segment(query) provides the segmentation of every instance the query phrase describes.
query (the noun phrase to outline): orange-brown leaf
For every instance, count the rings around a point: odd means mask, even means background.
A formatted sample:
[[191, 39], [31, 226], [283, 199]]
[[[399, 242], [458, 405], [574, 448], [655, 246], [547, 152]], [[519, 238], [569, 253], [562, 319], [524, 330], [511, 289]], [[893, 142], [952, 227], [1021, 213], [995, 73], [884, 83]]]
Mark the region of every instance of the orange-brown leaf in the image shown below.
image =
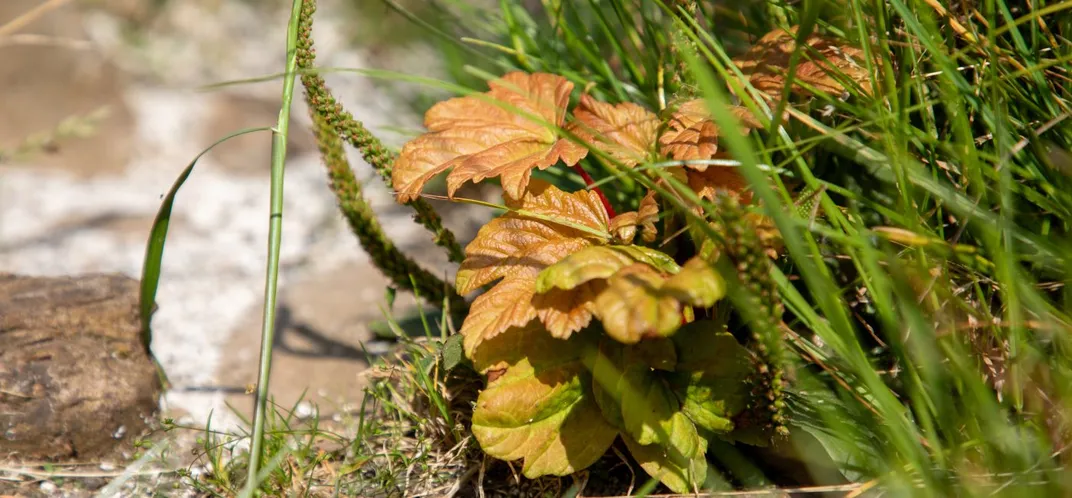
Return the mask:
[[633, 240], [636, 234], [639, 217], [638, 211], [630, 211], [628, 212], [620, 213], [611, 220], [610, 227], [610, 231], [617, 241], [626, 244], [630, 244]]
[[466, 256], [456, 276], [456, 287], [459, 293], [467, 294], [499, 279], [535, 272], [592, 243], [587, 239], [577, 235], [575, 230], [544, 221], [507, 214], [491, 221], [480, 230], [477, 236], [466, 248]]
[[638, 216], [638, 223], [642, 228], [642, 240], [649, 243], [654, 241], [658, 232], [655, 223], [658, 219], [659, 211], [659, 207], [655, 197], [655, 190], [648, 190], [647, 194], [642, 199], [639, 205]]
[[518, 199], [507, 199], [507, 205], [515, 210], [493, 220], [481, 229], [474, 240], [466, 248], [466, 256], [456, 277], [457, 292], [465, 294], [501, 279], [490, 291], [476, 299], [462, 327], [467, 356], [482, 342], [512, 327], [521, 327], [537, 316], [553, 336], [565, 338], [586, 325], [592, 319], [588, 303], [594, 298], [580, 290], [564, 294], [556, 299], [546, 297], [534, 302], [535, 280], [541, 270], [590, 245], [603, 243], [607, 241], [575, 227], [585, 227], [600, 233], [608, 233], [607, 214], [596, 193], [588, 191], [566, 193], [545, 182], [534, 182], [531, 189]]
[[[863, 53], [860, 49], [842, 44], [813, 33], [806, 40], [795, 71], [795, 79], [825, 93], [839, 95], [847, 90], [838, 78], [854, 82], [866, 93], [871, 93], [870, 79], [863, 61]], [[787, 30], [778, 29], [763, 36], [748, 52], [733, 61], [756, 89], [772, 98], [780, 96], [786, 80], [790, 58], [796, 48], [797, 26]], [[793, 84], [792, 91], [796, 93], [809, 93], [802, 85]]]
[[481, 181], [486, 178], [502, 177], [504, 189], [514, 197], [520, 197], [527, 185], [532, 168], [548, 168], [560, 159], [573, 164], [587, 152], [558, 137], [554, 129], [563, 125], [572, 84], [564, 78], [553, 74], [513, 72], [489, 84], [490, 90], [481, 97], [469, 96], [451, 99], [435, 105], [426, 113], [425, 124], [430, 132], [406, 144], [394, 166], [392, 183], [400, 201], [405, 202], [416, 198], [429, 180], [441, 172], [454, 168], [448, 179], [448, 192], [451, 196], [466, 181]]
[[586, 150], [576, 148], [563, 138], [550, 145], [544, 142], [532, 140], [518, 140], [502, 143], [465, 158], [447, 177], [448, 196], [453, 196], [462, 185], [469, 181], [478, 183], [487, 178], [499, 177], [504, 191], [511, 197], [519, 197], [524, 194], [533, 169], [545, 170], [561, 160], [567, 164], [574, 164], [582, 158]]
[[627, 167], [632, 167], [648, 159], [656, 141], [659, 122], [657, 116], [639, 105], [627, 102], [614, 105], [598, 101], [586, 94], [582, 96], [579, 105], [573, 112], [577, 120], [570, 128], [581, 139], [604, 152]]
[[486, 293], [481, 295], [474, 300], [460, 331], [464, 338], [463, 344], [466, 355], [471, 358], [474, 351], [481, 343], [515, 327], [523, 327], [536, 318], [537, 312], [531, 301], [534, 293], [535, 274], [531, 273], [527, 276], [515, 276], [498, 284]]
[[[556, 222], [530, 217], [514, 212], [510, 212], [493, 220], [483, 227], [465, 250], [467, 256], [456, 275], [456, 287], [459, 293], [466, 294], [498, 279], [516, 274], [526, 275], [531, 271], [538, 271], [598, 240], [593, 235]], [[534, 182], [530, 191], [519, 199], [506, 199], [507, 207], [551, 219], [560, 220], [606, 233], [608, 229], [607, 213], [596, 193], [591, 191], [565, 192], [545, 182]]]
[[537, 316], [552, 336], [564, 339], [587, 326], [592, 320], [596, 298], [606, 286], [604, 281], [587, 282], [569, 290], [553, 289], [546, 293], [534, 295], [533, 303], [537, 310]]
[[[714, 158], [720, 152], [719, 143], [720, 129], [712, 119], [706, 103], [702, 98], [683, 102], [671, 115], [667, 128], [659, 138], [662, 154], [677, 160], [704, 160]], [[761, 128], [760, 124], [746, 107], [734, 106], [728, 110], [738, 119], [743, 132], [747, 133], [751, 128]], [[688, 167], [702, 171], [708, 165], [689, 165]]]
[[658, 220], [659, 207], [654, 197], [655, 191], [650, 189], [640, 203], [639, 210], [620, 213], [610, 221], [610, 233], [619, 241], [626, 244], [631, 243], [635, 237], [638, 227], [642, 227], [642, 239], [646, 242], [653, 242], [658, 234], [654, 223]]
[[748, 185], [747, 181], [735, 167], [712, 166], [703, 171], [687, 170], [688, 185], [699, 197], [713, 200], [717, 192], [725, 192], [737, 196], [742, 204], [751, 202], [752, 194], [747, 189]]
[[593, 191], [583, 190], [572, 193], [567, 193], [544, 181], [532, 182], [526, 194], [520, 197], [508, 197], [504, 199], [507, 207], [514, 209], [522, 209], [529, 213], [566, 220], [576, 224], [582, 225], [600, 232], [608, 232], [608, 216], [605, 208], [598, 194]]

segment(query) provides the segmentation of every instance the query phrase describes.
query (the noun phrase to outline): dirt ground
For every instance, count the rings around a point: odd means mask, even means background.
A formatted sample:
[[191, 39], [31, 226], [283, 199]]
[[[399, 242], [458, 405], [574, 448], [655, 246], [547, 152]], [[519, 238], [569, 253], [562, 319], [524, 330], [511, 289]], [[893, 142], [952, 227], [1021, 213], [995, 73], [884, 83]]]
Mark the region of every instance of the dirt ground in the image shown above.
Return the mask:
[[[273, 125], [278, 111], [278, 81], [208, 92], [199, 90], [202, 85], [278, 72], [283, 62], [284, 5], [278, 1], [200, 0], [157, 2], [150, 0], [100, 0], [92, 2], [52, 2], [56, 7], [16, 31], [24, 37], [0, 45], [0, 150], [7, 153], [0, 161], [0, 271], [31, 275], [63, 275], [113, 271], [139, 278], [147, 234], [161, 199], [178, 173], [199, 151], [225, 134], [244, 127]], [[238, 423], [230, 409], [248, 415], [253, 404], [246, 387], [255, 382], [260, 335], [268, 198], [269, 135], [260, 133], [226, 143], [205, 157], [179, 195], [171, 225], [154, 323], [153, 351], [175, 386], [163, 399], [164, 412], [199, 424], [211, 417], [216, 427]], [[359, 375], [368, 365], [365, 351], [382, 351], [367, 326], [382, 317], [386, 281], [372, 266], [337, 214], [312, 142], [304, 106], [295, 105], [288, 159], [279, 313], [272, 391], [277, 403], [290, 407], [302, 396], [325, 412], [359, 404], [363, 386]], [[372, 201], [389, 233], [431, 267], [448, 274], [453, 270], [368, 167], [352, 153], [356, 174], [367, 181]], [[375, 130], [388, 126], [417, 127], [420, 122], [381, 87], [351, 76], [328, 78], [342, 100]], [[318, 23], [319, 50], [325, 65], [360, 67], [368, 64], [364, 51], [348, 44], [355, 13], [340, 1], [322, 1]], [[0, 27], [43, 3], [37, 0], [0, 1]], [[483, 214], [456, 209], [447, 220], [463, 237], [478, 228]], [[417, 50], [394, 63], [432, 68]], [[404, 312], [413, 302], [400, 297], [395, 310]], [[401, 137], [383, 132], [396, 145]]]

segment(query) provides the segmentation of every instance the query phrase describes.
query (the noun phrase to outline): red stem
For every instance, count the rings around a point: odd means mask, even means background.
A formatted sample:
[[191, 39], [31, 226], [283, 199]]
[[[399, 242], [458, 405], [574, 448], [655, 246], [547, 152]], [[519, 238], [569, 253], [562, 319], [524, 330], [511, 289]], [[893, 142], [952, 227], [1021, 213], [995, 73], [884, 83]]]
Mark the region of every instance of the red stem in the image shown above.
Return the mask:
[[592, 177], [584, 170], [582, 166], [578, 163], [572, 167], [582, 178], [590, 189], [594, 191], [600, 198], [610, 219], [611, 218], [615, 218], [616, 214], [604, 192], [598, 187], [593, 187], [594, 181]]

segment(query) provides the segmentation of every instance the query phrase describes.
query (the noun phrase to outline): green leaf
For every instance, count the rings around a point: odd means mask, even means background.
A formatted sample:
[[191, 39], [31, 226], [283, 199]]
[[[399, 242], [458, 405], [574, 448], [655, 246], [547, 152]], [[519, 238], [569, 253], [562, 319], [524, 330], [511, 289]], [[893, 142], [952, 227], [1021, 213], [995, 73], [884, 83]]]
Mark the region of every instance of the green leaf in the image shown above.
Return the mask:
[[625, 346], [605, 337], [600, 343], [597, 351], [594, 347], [585, 362], [591, 370], [596, 401], [605, 418], [622, 430], [622, 435], [634, 456], [647, 472], [678, 493], [685, 493], [704, 482], [706, 474], [706, 442], [686, 415], [680, 411], [680, 403], [657, 371], [653, 371], [642, 359], [663, 348], [637, 345]]
[[680, 302], [693, 306], [706, 308], [711, 306], [725, 295], [726, 288], [724, 280], [718, 272], [702, 259], [698, 257], [694, 257], [687, 262], [680, 272], [666, 280], [661, 289], [666, 294], [672, 296]]
[[485, 452], [493, 457], [509, 461], [524, 458], [523, 473], [528, 479], [546, 475], [567, 475], [588, 467], [602, 456], [619, 432], [605, 420], [590, 389], [591, 377], [581, 361], [568, 361], [536, 369], [525, 358], [507, 369], [506, 373], [494, 381], [479, 395], [473, 415], [472, 432]]
[[[622, 438], [632, 455], [647, 473], [660, 481], [675, 493], [684, 494], [697, 491], [706, 479], [707, 472], [706, 451], [707, 441], [693, 434], [681, 434], [677, 445], [666, 448], [656, 444], [642, 445], [632, 438], [623, 434]], [[689, 454], [679, 450], [683, 448], [690, 449]]]
[[702, 371], [714, 376], [728, 377], [735, 375], [747, 375], [751, 370], [750, 353], [730, 334], [718, 322], [711, 320], [700, 320], [682, 326], [670, 340], [675, 346], [678, 360], [677, 371]]
[[397, 290], [394, 286], [388, 286], [385, 290], [385, 299], [387, 306], [387, 310], [389, 311], [393, 310], [393, 306], [396, 298]]
[[829, 446], [830, 443], [838, 444], [837, 439], [832, 439], [821, 431], [812, 431], [802, 428], [794, 427], [788, 438], [775, 438], [769, 446], [753, 449], [754, 454], [768, 465], [772, 471], [799, 482], [813, 482], [817, 485], [834, 485], [850, 483], [842, 469], [850, 469], [854, 466], [844, 458], [856, 451], [850, 447]]
[[655, 443], [665, 446], [682, 437], [689, 438], [688, 434], [696, 435], [695, 426], [680, 412], [681, 404], [666, 383], [655, 375], [647, 366], [634, 364], [627, 367], [619, 383], [620, 400], [625, 431], [643, 445]]
[[754, 370], [749, 353], [731, 334], [721, 331], [717, 324], [711, 321], [697, 321], [682, 327], [672, 339], [677, 349], [678, 361], [676, 372], [671, 375], [670, 384], [675, 394], [682, 402], [682, 410], [700, 429], [718, 433], [727, 433], [733, 429], [732, 417], [745, 409], [747, 405], [748, 387], [747, 380]]
[[632, 361], [640, 362], [655, 370], [672, 371], [675, 369], [677, 362], [677, 355], [674, 343], [670, 340], [665, 338], [643, 340], [627, 350]]
[[624, 429], [620, 403], [620, 392], [618, 388], [618, 381], [622, 374], [622, 365], [624, 365], [624, 347], [618, 342], [604, 339], [599, 341], [598, 348], [594, 347], [590, 348], [585, 357], [585, 363], [591, 372], [593, 377], [592, 388], [595, 399], [605, 419], [619, 429]]
[[654, 443], [669, 445], [686, 433], [696, 434], [695, 426], [680, 412], [680, 403], [663, 378], [643, 360], [650, 355], [651, 348], [639, 345], [625, 346], [603, 337], [593, 358], [586, 358], [596, 387], [600, 392], [597, 401], [609, 420], [618, 425], [640, 444], [645, 445]]
[[454, 334], [443, 343], [441, 351], [443, 366], [446, 371], [451, 371], [466, 360], [464, 353], [463, 342], [463, 337], [459, 334]]
[[566, 290], [572, 289], [589, 281], [609, 278], [619, 270], [635, 263], [644, 263], [661, 272], [675, 273], [681, 269], [671, 257], [657, 250], [635, 245], [619, 246], [591, 246], [575, 253], [546, 268], [539, 274], [536, 285], [536, 293], [543, 293], [555, 288]]

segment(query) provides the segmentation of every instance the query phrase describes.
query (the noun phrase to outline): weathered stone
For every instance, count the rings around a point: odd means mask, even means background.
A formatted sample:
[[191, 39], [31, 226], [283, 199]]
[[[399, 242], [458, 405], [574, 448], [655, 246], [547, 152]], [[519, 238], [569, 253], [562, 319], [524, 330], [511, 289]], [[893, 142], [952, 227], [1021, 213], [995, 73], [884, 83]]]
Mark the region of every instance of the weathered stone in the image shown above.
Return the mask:
[[0, 458], [60, 460], [98, 458], [130, 445], [131, 441], [146, 429], [146, 420], [157, 410], [160, 387], [157, 373], [141, 343], [138, 309], [138, 281], [119, 275], [90, 275], [78, 277], [42, 278], [0, 274]]

